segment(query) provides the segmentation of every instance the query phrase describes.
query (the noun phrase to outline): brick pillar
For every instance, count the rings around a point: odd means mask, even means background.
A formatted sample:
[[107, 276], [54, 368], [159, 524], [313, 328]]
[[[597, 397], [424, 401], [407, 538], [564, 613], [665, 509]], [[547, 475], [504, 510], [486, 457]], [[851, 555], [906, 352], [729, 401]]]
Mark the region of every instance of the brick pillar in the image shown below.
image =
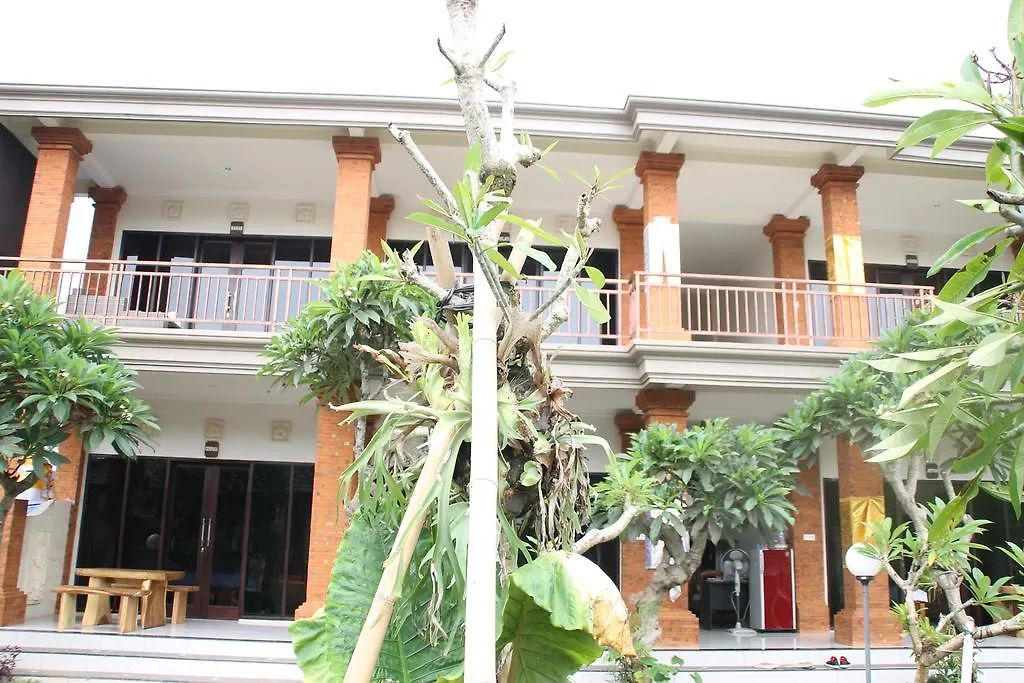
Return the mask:
[[[89, 189], [89, 196], [94, 200], [94, 212], [87, 258], [91, 260], [114, 260], [114, 245], [119, 213], [128, 196], [122, 187], [103, 188], [95, 186]], [[89, 294], [106, 294], [108, 277], [106, 273], [88, 275], [85, 288]], [[87, 264], [87, 271], [108, 271], [110, 267], [100, 264]]]
[[790, 494], [790, 499], [796, 507], [792, 532], [791, 546], [794, 551], [794, 558], [797, 613], [797, 629], [802, 632], [827, 632], [830, 627], [830, 614], [826, 589], [827, 581], [827, 569], [824, 552], [824, 535], [822, 500], [822, 484], [819, 464], [816, 460], [812, 466], [805, 463], [798, 477], [798, 482], [807, 492], [807, 496], [795, 492]]
[[376, 138], [364, 138], [335, 136], [332, 140], [338, 166], [332, 230], [331, 263], [354, 262], [368, 245], [372, 172], [381, 159], [380, 141]]
[[61, 464], [57, 469], [54, 485], [54, 499], [71, 501], [62, 581], [69, 584], [73, 562], [73, 554], [78, 524], [78, 516], [82, 499], [86, 455], [83, 442], [77, 433], [73, 433], [59, 447], [60, 453], [68, 462]]
[[317, 415], [316, 452], [310, 525], [311, 530], [308, 554], [308, 564], [306, 584], [306, 601], [295, 611], [296, 618], [308, 617], [325, 603], [332, 566], [347, 525], [347, 520], [339, 492], [339, 476], [354, 460], [355, 424], [340, 424], [349, 414], [331, 410], [325, 406], [319, 406]]
[[[883, 479], [881, 470], [876, 464], [865, 462], [859, 449], [841, 437], [836, 441], [839, 479], [840, 519], [843, 554], [855, 542], [865, 540], [864, 522], [883, 518], [885, 514]], [[835, 615], [835, 638], [838, 643], [862, 646], [864, 616], [861, 585], [843, 568], [844, 609]], [[869, 586], [869, 607], [871, 619], [873, 645], [901, 645], [900, 627], [889, 611], [889, 581], [882, 572]]]
[[[79, 163], [92, 149], [92, 143], [76, 128], [54, 128], [38, 127], [31, 130], [38, 143], [38, 155], [21, 250], [22, 266], [26, 270], [56, 267], [49, 260], [62, 258], [71, 205], [74, 195]], [[48, 292], [57, 288], [56, 276], [40, 276], [33, 278], [38, 290]], [[40, 259], [33, 264], [32, 258]]]
[[860, 166], [841, 166], [825, 163], [811, 179], [811, 183], [821, 194], [825, 240], [825, 251], [829, 281], [843, 283], [832, 288], [833, 333], [836, 345], [846, 346], [865, 343], [871, 338], [867, 303], [863, 297], [866, 289], [854, 285], [865, 283], [865, 276], [862, 243], [857, 201], [857, 186], [865, 170]]
[[27, 501], [16, 500], [5, 521], [3, 533], [0, 537], [0, 626], [5, 626], [23, 623], [25, 619], [26, 603], [26, 596], [18, 587], [20, 564], [24, 539], [27, 509]]
[[[805, 217], [790, 219], [776, 213], [763, 229], [763, 233], [768, 237], [772, 249], [774, 277], [787, 280], [807, 280], [807, 271], [804, 244], [804, 237], [809, 225], [809, 219]], [[800, 282], [776, 283], [782, 291], [776, 298], [776, 331], [780, 333], [779, 344], [810, 344], [807, 311], [811, 303], [806, 294], [806, 284]]]
[[[695, 399], [695, 393], [689, 390], [675, 389], [642, 389], [636, 396], [636, 404], [642, 413], [643, 426], [655, 423], [673, 424], [681, 431], [686, 429], [689, 409]], [[683, 592], [674, 602], [667, 596], [663, 599], [660, 614], [662, 636], [657, 645], [662, 648], [696, 647], [699, 643], [699, 619], [689, 608], [689, 584], [681, 586]], [[639, 567], [644, 567], [643, 546], [639, 555]], [[642, 579], [646, 585], [647, 576]], [[635, 561], [631, 555], [630, 560]]]
[[[620, 546], [620, 591], [627, 605], [632, 609], [638, 596], [645, 588], [649, 580], [649, 570], [646, 569], [645, 542], [641, 541], [621, 541]], [[621, 451], [628, 451], [630, 447], [631, 435], [641, 430], [644, 425], [643, 415], [633, 412], [622, 412], [615, 415], [615, 424], [619, 431]]]
[[386, 240], [388, 223], [395, 206], [395, 199], [389, 195], [378, 196], [370, 199], [368, 234], [367, 239], [367, 248], [379, 257], [383, 259], [383, 250], [380, 243]]
[[646, 328], [646, 320], [642, 318], [645, 308], [640, 302], [639, 290], [636, 289], [635, 274], [643, 271], [645, 262], [644, 245], [644, 232], [643, 211], [639, 209], [631, 209], [624, 206], [615, 206], [612, 217], [617, 226], [619, 237], [619, 278], [632, 281], [620, 299], [619, 344], [629, 344], [635, 333], [635, 328]]
[[[685, 161], [685, 156], [681, 154], [667, 154], [645, 151], [640, 154], [634, 171], [641, 180], [644, 199], [642, 214], [645, 236], [643, 243], [645, 252], [644, 269], [650, 273], [662, 273], [667, 272], [659, 254], [652, 254], [652, 241], [649, 234], [656, 220], [663, 219], [675, 226], [676, 234], [670, 249], [679, 250], [678, 228], [679, 220], [678, 193], [677, 186], [679, 173]], [[690, 334], [685, 331], [682, 297], [678, 277], [648, 277], [639, 290], [646, 295], [638, 303], [641, 309], [640, 318], [645, 324], [641, 326], [639, 336], [654, 339], [689, 340]]]

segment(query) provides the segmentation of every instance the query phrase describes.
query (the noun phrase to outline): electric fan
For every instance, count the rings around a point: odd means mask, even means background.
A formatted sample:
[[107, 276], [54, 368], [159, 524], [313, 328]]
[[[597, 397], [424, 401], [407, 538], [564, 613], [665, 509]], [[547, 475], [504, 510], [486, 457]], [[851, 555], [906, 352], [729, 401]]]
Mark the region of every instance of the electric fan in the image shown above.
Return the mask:
[[756, 634], [755, 630], [741, 626], [749, 606], [749, 601], [742, 612], [740, 608], [741, 596], [741, 581], [742, 577], [749, 574], [750, 560], [748, 553], [740, 548], [731, 548], [723, 554], [722, 565], [723, 577], [727, 580], [732, 578], [734, 585], [731, 599], [736, 615], [736, 623], [734, 628], [729, 629], [729, 633], [736, 636], [747, 636]]

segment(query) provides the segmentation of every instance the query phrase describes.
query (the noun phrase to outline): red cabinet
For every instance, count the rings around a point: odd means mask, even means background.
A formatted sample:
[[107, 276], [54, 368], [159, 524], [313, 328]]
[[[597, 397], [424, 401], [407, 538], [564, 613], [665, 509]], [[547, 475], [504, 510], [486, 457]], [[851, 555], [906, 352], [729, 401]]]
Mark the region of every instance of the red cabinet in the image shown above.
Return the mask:
[[775, 549], [761, 548], [755, 550], [751, 557], [750, 586], [750, 623], [752, 628], [762, 631], [793, 631], [796, 627], [795, 587], [792, 549]]

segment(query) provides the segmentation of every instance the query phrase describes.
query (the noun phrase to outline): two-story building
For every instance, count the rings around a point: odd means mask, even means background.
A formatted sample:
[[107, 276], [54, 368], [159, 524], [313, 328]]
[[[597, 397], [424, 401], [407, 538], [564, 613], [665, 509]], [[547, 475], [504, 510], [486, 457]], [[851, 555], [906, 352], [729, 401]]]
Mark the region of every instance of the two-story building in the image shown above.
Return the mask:
[[[423, 238], [420, 227], [404, 219], [432, 189], [386, 130], [389, 122], [410, 130], [445, 179], [457, 180], [466, 148], [460, 112], [454, 101], [414, 98], [0, 85], [0, 123], [35, 161], [21, 246], [0, 255], [39, 275], [65, 311], [119, 327], [122, 357], [133, 367], [161, 426], [154, 451], [130, 462], [72, 440], [64, 445], [54, 494], [72, 505], [61, 562], [47, 564], [47, 583], [27, 577], [16, 537], [27, 527], [23, 516], [8, 522], [0, 552], [0, 611], [6, 624], [53, 611], [53, 596], [38, 587], [66, 580], [75, 566], [176, 567], [200, 588], [191, 609], [196, 617], [282, 619], [309, 614], [324, 601], [330, 565], [345, 525], [337, 504], [337, 476], [351, 458], [352, 429], [326, 408], [299, 404], [300, 392], [274, 390], [256, 375], [268, 337], [319, 292], [315, 284], [331, 267], [385, 241], [401, 247]], [[568, 180], [557, 184], [540, 170], [523, 173], [515, 197], [516, 212], [558, 227], [571, 219], [579, 189], [566, 171], [598, 167], [607, 172], [636, 167], [595, 211], [602, 220], [594, 261], [609, 278], [600, 293], [613, 315], [609, 324], [596, 325], [579, 306], [551, 342], [557, 371], [576, 392], [570, 406], [615, 446], [649, 421], [686, 423], [723, 416], [735, 421], [773, 422], [874, 336], [926, 303], [936, 281], [924, 278], [928, 265], [964, 232], [986, 224], [986, 218], [955, 201], [982, 196], [986, 139], [966, 138], [933, 160], [925, 147], [892, 152], [908, 119], [895, 116], [716, 102], [629, 97], [620, 110], [521, 104], [518, 123], [541, 143], [561, 141], [546, 163]], [[819, 460], [800, 475], [810, 495], [794, 497], [799, 513], [789, 540], [795, 559], [797, 630], [834, 632], [837, 642], [857, 642], [863, 613], [853, 580], [843, 580], [841, 530], [852, 501], [884, 497], [881, 474], [843, 442], [823, 445]], [[700, 583], [666, 606], [664, 646], [695, 646], [699, 639]], [[647, 580], [643, 544], [608, 544], [598, 558], [628, 595]], [[87, 196], [95, 206], [86, 257], [63, 258], [70, 207]], [[644, 231], [655, 224], [673, 234], [665, 273], [650, 271]], [[522, 286], [532, 302], [546, 296], [552, 279], [534, 271]], [[872, 585], [871, 611], [886, 624], [888, 591], [880, 580]], [[897, 642], [896, 630], [881, 627], [875, 643]]]

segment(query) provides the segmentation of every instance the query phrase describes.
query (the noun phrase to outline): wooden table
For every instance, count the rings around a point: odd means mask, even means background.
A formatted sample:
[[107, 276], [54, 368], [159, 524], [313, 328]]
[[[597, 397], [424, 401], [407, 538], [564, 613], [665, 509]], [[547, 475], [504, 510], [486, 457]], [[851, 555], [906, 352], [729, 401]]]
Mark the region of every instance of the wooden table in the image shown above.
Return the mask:
[[[185, 577], [185, 572], [178, 570], [144, 570], [113, 568], [78, 568], [75, 575], [89, 578], [88, 586], [99, 588], [107, 587], [115, 583], [122, 584], [141, 585], [143, 581], [151, 581], [151, 593], [148, 599], [143, 600], [141, 619], [143, 629], [166, 625], [167, 621], [166, 596], [168, 582]], [[86, 605], [82, 625], [87, 626], [110, 623], [111, 619], [109, 597], [100, 595], [89, 595], [86, 600]]]

